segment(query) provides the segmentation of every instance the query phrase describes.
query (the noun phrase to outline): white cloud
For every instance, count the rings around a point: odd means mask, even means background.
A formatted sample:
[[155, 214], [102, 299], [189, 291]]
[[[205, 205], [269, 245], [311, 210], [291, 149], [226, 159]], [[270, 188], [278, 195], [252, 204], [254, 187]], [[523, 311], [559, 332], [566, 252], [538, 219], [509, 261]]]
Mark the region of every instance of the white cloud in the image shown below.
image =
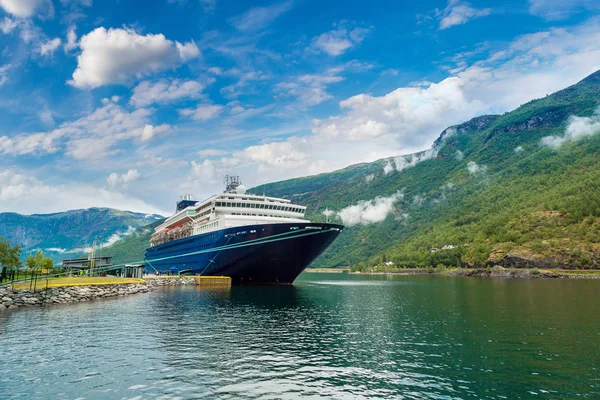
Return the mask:
[[457, 161], [462, 161], [464, 158], [464, 153], [462, 151], [458, 150], [457, 150], [455, 154], [455, 157]]
[[193, 161], [191, 163], [191, 171], [190, 175], [192, 179], [197, 180], [201, 182], [214, 183], [217, 179], [217, 171], [216, 167], [211, 160], [205, 160], [200, 163]]
[[60, 0], [60, 1], [63, 6], [74, 5], [80, 5], [86, 7], [91, 7], [93, 3], [93, 1], [91, 0]]
[[149, 124], [144, 126], [140, 139], [142, 142], [151, 140], [155, 137], [165, 135], [171, 132], [171, 126], [167, 124], [163, 124], [159, 126], [153, 126]]
[[185, 99], [197, 99], [201, 98], [205, 85], [197, 81], [191, 80], [183, 80], [175, 79], [171, 80], [163, 79], [155, 82], [147, 81], [143, 81], [134, 88], [133, 94], [130, 100], [131, 104], [137, 107], [145, 107], [155, 103], [162, 104], [166, 104], [171, 103]]
[[111, 84], [123, 84], [131, 81], [131, 80], [176, 67], [182, 63], [199, 56], [201, 52], [192, 41], [184, 44], [167, 40], [163, 34], [148, 34], [143, 36], [138, 34], [132, 29], [107, 29], [100, 27], [82, 37], [79, 46], [83, 52], [77, 57], [78, 65], [73, 75], [73, 80], [68, 83], [79, 88], [94, 88]]
[[215, 149], [206, 149], [198, 151], [198, 155], [202, 157], [211, 157], [222, 156], [228, 154], [228, 152], [223, 150]]
[[467, 164], [467, 169], [470, 174], [473, 175], [485, 174], [487, 170], [487, 166], [485, 165], [478, 165], [476, 162], [472, 161]]
[[438, 151], [439, 153], [439, 148], [433, 148], [425, 151], [416, 153], [409, 155], [401, 156], [394, 158], [395, 168], [397, 172], [413, 167], [419, 163], [437, 157]]
[[242, 14], [230, 19], [229, 22], [240, 31], [249, 31], [247, 32], [257, 31], [265, 28], [271, 24], [279, 16], [292, 8], [292, 1], [285, 1], [287, 2], [278, 3], [265, 7], [255, 7]]
[[111, 173], [107, 178], [107, 181], [110, 186], [113, 187], [123, 186], [124, 187], [128, 185], [128, 184], [141, 178], [141, 175], [137, 169], [131, 169], [123, 174], [119, 174], [115, 172]]
[[529, 0], [529, 10], [531, 14], [542, 17], [547, 20], [561, 20], [567, 18], [573, 14], [585, 10], [596, 10], [600, 9], [600, 3], [596, 0]]
[[488, 15], [492, 12], [490, 8], [480, 9], [475, 9], [471, 7], [469, 3], [461, 0], [449, 0], [446, 9], [439, 15], [440, 19], [440, 29], [446, 29], [453, 26], [464, 24], [470, 20]]
[[39, 116], [40, 120], [43, 124], [44, 126], [48, 128], [52, 128], [55, 126], [55, 122], [51, 111], [47, 108], [43, 109], [45, 110], [40, 111]]
[[38, 10], [42, 8], [43, 6], [48, 7], [52, 7], [52, 3], [47, 0], [0, 0], [0, 6], [8, 13], [21, 18], [27, 18], [31, 17], [36, 14]]
[[[11, 66], [11, 64], [7, 64], [0, 67], [0, 87], [7, 83], [8, 81], [8, 71], [10, 70]], [[1, 137], [0, 139], [1, 141]]]
[[385, 165], [383, 169], [385, 175], [388, 175], [389, 173], [394, 171], [394, 169], [395, 169], [390, 160], [388, 160]]
[[558, 135], [544, 137], [541, 141], [542, 145], [549, 146], [549, 147], [558, 148], [568, 141], [576, 141], [588, 136], [596, 135], [600, 133], [600, 107], [592, 117], [585, 117], [571, 116], [567, 127], [563, 136], [556, 136]]
[[67, 40], [63, 47], [65, 52], [69, 52], [73, 50], [78, 47], [76, 30], [75, 26], [71, 26], [68, 31], [67, 34]]
[[333, 97], [326, 91], [329, 85], [343, 81], [343, 77], [332, 74], [317, 75], [316, 74], [300, 76], [288, 81], [278, 83], [275, 87], [276, 92], [286, 96], [293, 96], [298, 98], [298, 102], [304, 106], [311, 106], [319, 104]]
[[[262, 161], [245, 156], [243, 150], [234, 152], [230, 159], [243, 174], [258, 183], [330, 171], [355, 163], [368, 162], [417, 152], [430, 148], [432, 143], [444, 129], [483, 114], [499, 114], [513, 109], [535, 97], [539, 98], [576, 82], [600, 68], [600, 24], [594, 19], [570, 29], [554, 29], [520, 37], [503, 50], [483, 56], [479, 53], [476, 61], [454, 69], [451, 76], [437, 83], [423, 82], [399, 88], [385, 95], [359, 94], [339, 103], [342, 111], [327, 118], [313, 120], [312, 134], [305, 134], [304, 125], [300, 124], [285, 129], [271, 130], [262, 144], [289, 143], [290, 148], [303, 155], [288, 163], [280, 163], [278, 167], [274, 166], [273, 158]], [[273, 152], [275, 159], [286, 155]], [[264, 137], [265, 130], [255, 133]], [[394, 165], [390, 164], [389, 171], [395, 170]], [[281, 137], [289, 137], [282, 142]]]
[[309, 158], [309, 156], [292, 143], [288, 141], [284, 142], [276, 142], [252, 146], [248, 147], [241, 152], [236, 153], [234, 157], [248, 161], [262, 164], [270, 167], [287, 169], [302, 166]]
[[365, 176], [365, 181], [367, 184], [373, 181], [375, 177], [375, 174], [369, 174]]
[[0, 171], [0, 209], [8, 212], [12, 211], [24, 214], [35, 213], [46, 213], [93, 207], [106, 207], [124, 210], [134, 210], [147, 213], [167, 215], [167, 213], [136, 198], [113, 190], [109, 190], [90, 184], [71, 182], [66, 182], [62, 184], [47, 184], [30, 175], [9, 169]]
[[386, 218], [394, 209], [394, 203], [404, 197], [403, 192], [399, 191], [398, 192], [388, 197], [377, 197], [373, 200], [367, 201], [360, 201], [355, 205], [351, 205], [341, 210], [336, 214], [342, 219], [343, 225], [352, 226], [360, 224], [363, 225], [380, 222], [386, 219]]
[[0, 154], [9, 155], [37, 155], [51, 153], [67, 149], [65, 154], [78, 159], [98, 159], [115, 154], [119, 151], [114, 147], [118, 142], [129, 140], [142, 141], [170, 132], [170, 126], [165, 124], [158, 126], [149, 125], [151, 113], [149, 109], [139, 109], [129, 112], [114, 102], [117, 98], [112, 98], [88, 115], [74, 121], [64, 123], [51, 131], [0, 137]]
[[[324, 140], [339, 139], [358, 141], [380, 137], [386, 135], [392, 135], [401, 142], [423, 146], [427, 143], [431, 143], [433, 137], [441, 131], [443, 126], [473, 113], [473, 109], [481, 109], [480, 105], [475, 101], [467, 99], [464, 92], [462, 80], [456, 77], [446, 79], [439, 83], [427, 83], [420, 86], [400, 88], [381, 97], [364, 94], [354, 96], [339, 103], [341, 108], [347, 112], [343, 115], [323, 120], [316, 120], [313, 126], [313, 132]], [[424, 132], [432, 132], [426, 139]]]
[[194, 120], [201, 121], [206, 121], [212, 119], [216, 117], [220, 114], [224, 107], [220, 105], [200, 104], [194, 109], [183, 109], [178, 112], [183, 116], [188, 117]]
[[524, 151], [523, 147], [521, 146], [517, 146], [514, 150], [515, 153], [519, 153]]
[[4, 34], [8, 34], [12, 32], [13, 30], [19, 26], [19, 22], [15, 20], [8, 17], [3, 17], [5, 18], [1, 21], [0, 22], [0, 29]]
[[352, 47], [361, 43], [369, 32], [369, 29], [363, 28], [358, 28], [350, 29], [343, 23], [339, 28], [322, 34], [312, 39], [312, 45], [314, 49], [324, 52], [332, 56], [338, 56], [342, 54]]
[[49, 56], [53, 55], [56, 50], [61, 44], [62, 42], [60, 38], [55, 38], [53, 39], [49, 39], [44, 43], [41, 45], [40, 50], [40, 54], [44, 56]]

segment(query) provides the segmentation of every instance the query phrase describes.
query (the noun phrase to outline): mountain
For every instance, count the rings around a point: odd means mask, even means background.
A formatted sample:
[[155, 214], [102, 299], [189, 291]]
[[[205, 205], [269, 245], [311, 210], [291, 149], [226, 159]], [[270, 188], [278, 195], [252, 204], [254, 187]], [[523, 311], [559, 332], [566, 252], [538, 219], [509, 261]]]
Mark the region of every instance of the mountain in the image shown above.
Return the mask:
[[155, 228], [161, 224], [166, 219], [162, 218], [138, 229], [132, 233], [115, 242], [115, 243], [104, 248], [105, 254], [113, 257], [112, 261], [114, 265], [118, 264], [138, 262], [144, 260], [145, 250], [149, 244], [150, 238]]
[[308, 207], [308, 218], [321, 222], [327, 218], [345, 223], [347, 227], [335, 242], [312, 266], [321, 267], [349, 265], [362, 270], [391, 261], [394, 267], [435, 266], [439, 264], [470, 266], [500, 265], [512, 267], [535, 266], [575, 268], [599, 267], [600, 260], [600, 70], [577, 84], [543, 98], [534, 100], [502, 115], [481, 116], [444, 130], [431, 149], [423, 152], [356, 165], [334, 172], [262, 185], [248, 191], [289, 198]]
[[[249, 192], [287, 198], [307, 206], [307, 218], [317, 221], [326, 221], [324, 211], [328, 210], [329, 219], [345, 223], [348, 227], [312, 266], [319, 267], [352, 266], [356, 269], [365, 269], [391, 261], [394, 266], [420, 267], [444, 265], [481, 266], [486, 265], [564, 267], [598, 267], [600, 255], [600, 117], [597, 112], [600, 104], [600, 71], [575, 85], [541, 99], [534, 100], [509, 113], [481, 116], [444, 130], [431, 149], [418, 153], [349, 166], [339, 171], [266, 184], [253, 188]], [[153, 228], [162, 221], [158, 220], [102, 250], [114, 256], [115, 263], [142, 260]]]
[[95, 240], [105, 246], [115, 242], [138, 229], [163, 217], [158, 215], [137, 213], [106, 208], [90, 208], [50, 214], [43, 214], [23, 215], [15, 213], [0, 213], [0, 236], [6, 237], [14, 244], [20, 244], [23, 249], [23, 257], [40, 248], [55, 261], [80, 255], [89, 250]]

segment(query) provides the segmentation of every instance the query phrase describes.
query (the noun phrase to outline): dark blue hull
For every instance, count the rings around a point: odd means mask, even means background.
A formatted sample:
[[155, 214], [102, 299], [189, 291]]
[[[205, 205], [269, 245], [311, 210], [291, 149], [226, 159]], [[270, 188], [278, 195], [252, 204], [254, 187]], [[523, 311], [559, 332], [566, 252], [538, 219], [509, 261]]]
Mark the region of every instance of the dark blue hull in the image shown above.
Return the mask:
[[150, 269], [165, 272], [170, 270], [174, 267], [180, 272], [209, 276], [230, 276], [234, 283], [268, 283], [291, 284], [304, 269], [331, 244], [343, 228], [343, 225], [315, 223], [286, 223], [282, 224], [272, 224], [254, 225], [223, 229], [219, 231], [183, 238], [148, 248], [146, 252], [146, 264]]

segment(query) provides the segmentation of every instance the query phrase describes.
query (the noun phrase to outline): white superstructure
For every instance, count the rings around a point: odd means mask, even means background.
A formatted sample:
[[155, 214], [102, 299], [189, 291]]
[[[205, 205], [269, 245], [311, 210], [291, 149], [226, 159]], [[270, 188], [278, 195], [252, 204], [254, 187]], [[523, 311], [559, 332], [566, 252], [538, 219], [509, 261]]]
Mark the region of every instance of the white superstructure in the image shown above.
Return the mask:
[[157, 227], [150, 240], [152, 246], [181, 238], [210, 232], [227, 228], [248, 225], [269, 224], [297, 222], [311, 222], [303, 218], [307, 207], [293, 204], [286, 199], [246, 194], [244, 189], [238, 184], [222, 195], [215, 195], [206, 200], [186, 207], [167, 219], [164, 223]]

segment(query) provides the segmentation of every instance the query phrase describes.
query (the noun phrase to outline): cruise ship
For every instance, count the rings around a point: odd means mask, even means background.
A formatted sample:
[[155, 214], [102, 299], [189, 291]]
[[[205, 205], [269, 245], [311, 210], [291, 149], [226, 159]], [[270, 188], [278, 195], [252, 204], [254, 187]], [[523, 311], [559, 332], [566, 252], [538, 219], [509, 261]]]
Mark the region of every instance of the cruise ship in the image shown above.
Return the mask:
[[306, 207], [294, 204], [290, 200], [266, 196], [247, 194], [238, 176], [227, 176], [225, 180], [226, 188], [223, 194], [213, 196], [201, 202], [193, 200], [190, 195], [183, 196], [177, 204], [176, 213], [155, 229], [145, 256], [146, 266], [152, 270], [164, 272], [173, 271], [179, 274], [211, 276], [230, 276], [233, 283], [253, 283], [292, 284], [298, 275], [331, 244], [343, 229], [342, 225], [327, 223], [312, 223], [304, 218]]

